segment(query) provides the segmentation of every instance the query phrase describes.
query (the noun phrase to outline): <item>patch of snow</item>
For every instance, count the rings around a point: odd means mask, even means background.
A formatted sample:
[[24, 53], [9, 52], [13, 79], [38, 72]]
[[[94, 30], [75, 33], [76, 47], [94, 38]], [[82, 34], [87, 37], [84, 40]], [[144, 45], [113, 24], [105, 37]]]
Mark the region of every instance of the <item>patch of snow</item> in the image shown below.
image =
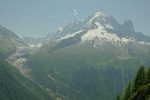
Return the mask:
[[42, 47], [42, 45], [43, 44], [39, 43], [37, 45], [38, 48]]
[[112, 33], [108, 33], [103, 26], [99, 25], [98, 28], [89, 30], [88, 32], [81, 37], [82, 43], [88, 41], [95, 41], [95, 45], [94, 43], [95, 47], [97, 43], [98, 44], [105, 42], [105, 41], [114, 43], [118, 44], [119, 43], [123, 43], [134, 42], [134, 39], [130, 38], [129, 39], [127, 38], [121, 38], [117, 36], [117, 35]]
[[[87, 25], [91, 24], [94, 19], [98, 17], [103, 17], [107, 16], [105, 14], [101, 12], [96, 12], [98, 13], [94, 13], [96, 14], [89, 20], [87, 24], [89, 24]], [[102, 19], [105, 20], [104, 18]]]
[[107, 16], [102, 12], [99, 12], [95, 13], [95, 14], [93, 18], [101, 16]]
[[94, 43], [94, 47], [96, 48], [96, 43]]
[[16, 60], [16, 63], [25, 63], [27, 59], [25, 58], [20, 58]]
[[21, 35], [18, 36], [20, 37], [18, 38], [23, 39], [23, 36]]
[[141, 42], [137, 42], [143, 45], [150, 45], [150, 43], [149, 42], [139, 41]]
[[110, 29], [114, 29], [111, 25], [107, 24], [106, 23], [105, 27]]
[[31, 43], [27, 44], [32, 48], [38, 48], [42, 47], [42, 44], [41, 43], [35, 44], [29, 44]]
[[58, 40], [58, 41], [70, 38], [71, 37], [73, 37], [78, 34], [82, 32], [83, 32], [83, 30], [79, 30], [81, 31], [78, 31], [72, 34], [70, 34], [66, 36], [59, 39]]
[[94, 23], [98, 26], [100, 26], [102, 25], [98, 22], [96, 22]]
[[134, 39], [130, 38], [129, 39], [127, 38], [120, 38], [121, 41], [125, 43], [132, 42], [134, 42]]
[[146, 43], [142, 41], [138, 43], [144, 44]]
[[[18, 43], [19, 41], [22, 41], [18, 39], [15, 39], [14, 38], [10, 40], [14, 43]], [[16, 40], [18, 40], [16, 41]], [[17, 41], [18, 41], [18, 42]]]
[[11, 38], [11, 40], [13, 43], [17, 43], [21, 42], [21, 39], [17, 38], [13, 38], [15, 37]]

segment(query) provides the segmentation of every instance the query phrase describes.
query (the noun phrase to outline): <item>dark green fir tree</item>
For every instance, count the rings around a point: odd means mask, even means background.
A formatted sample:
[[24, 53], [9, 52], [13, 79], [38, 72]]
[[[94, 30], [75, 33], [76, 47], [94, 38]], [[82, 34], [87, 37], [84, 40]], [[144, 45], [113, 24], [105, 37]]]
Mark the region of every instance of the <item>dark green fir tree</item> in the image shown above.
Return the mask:
[[118, 93], [116, 100], [121, 100], [120, 95]]
[[133, 90], [132, 88], [133, 91], [131, 92], [135, 93], [139, 88], [140, 87], [145, 84], [145, 70], [143, 64], [139, 69], [137, 73], [136, 77], [133, 83]]
[[149, 67], [146, 73], [146, 84], [150, 83], [150, 69]]
[[127, 87], [126, 86], [125, 92], [123, 98], [123, 100], [128, 100], [130, 97], [132, 93], [131, 87], [131, 83], [130, 81]]

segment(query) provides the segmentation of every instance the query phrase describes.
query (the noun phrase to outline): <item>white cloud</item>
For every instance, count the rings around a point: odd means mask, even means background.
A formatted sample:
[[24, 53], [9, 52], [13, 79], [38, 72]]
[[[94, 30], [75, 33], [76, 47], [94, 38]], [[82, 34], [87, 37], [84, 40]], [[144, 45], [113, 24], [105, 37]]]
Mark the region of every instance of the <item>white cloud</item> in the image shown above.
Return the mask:
[[76, 11], [74, 8], [73, 13], [73, 15], [78, 15], [77, 9]]

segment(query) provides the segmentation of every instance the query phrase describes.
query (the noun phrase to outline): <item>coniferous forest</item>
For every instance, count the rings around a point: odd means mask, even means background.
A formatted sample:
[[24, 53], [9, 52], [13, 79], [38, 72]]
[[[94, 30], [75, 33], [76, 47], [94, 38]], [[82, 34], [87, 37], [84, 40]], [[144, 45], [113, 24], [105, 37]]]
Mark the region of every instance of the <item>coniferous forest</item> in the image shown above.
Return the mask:
[[116, 99], [117, 100], [150, 100], [150, 68], [146, 68], [146, 70], [142, 64], [137, 72], [135, 77], [133, 81], [129, 82], [124, 91], [123, 95], [120, 96], [119, 94]]

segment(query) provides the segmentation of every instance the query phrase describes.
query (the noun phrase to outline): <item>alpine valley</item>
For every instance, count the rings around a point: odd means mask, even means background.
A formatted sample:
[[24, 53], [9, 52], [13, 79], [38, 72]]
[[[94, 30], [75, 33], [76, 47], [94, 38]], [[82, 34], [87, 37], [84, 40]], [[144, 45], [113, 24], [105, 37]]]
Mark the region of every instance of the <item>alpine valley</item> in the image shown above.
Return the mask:
[[124, 89], [129, 80], [133, 79], [134, 73], [138, 70], [137, 66], [143, 64], [146, 66], [150, 66], [150, 38], [142, 33], [135, 31], [132, 21], [129, 20], [124, 22], [123, 24], [119, 24], [112, 16], [109, 16], [100, 12], [96, 12], [93, 16], [89, 16], [88, 18], [83, 21], [74, 21], [70, 23], [70, 24], [54, 33], [49, 35], [48, 39], [48, 44], [44, 45], [35, 55], [31, 56], [28, 62], [28, 66], [31, 70], [32, 75], [35, 80], [40, 84], [46, 87], [51, 91], [53, 91], [60, 96], [63, 100], [114, 100], [117, 94]]
[[[45, 40], [42, 40], [42, 43], [39, 42], [40, 46], [34, 47], [30, 45], [32, 43], [26, 43], [29, 41], [23, 41], [26, 39], [20, 38], [13, 33], [6, 29], [0, 26], [0, 57], [3, 63], [0, 63], [0, 74], [2, 73], [1, 69], [6, 66], [7, 70], [10, 70], [12, 73], [11, 77], [3, 77], [3, 78], [7, 84], [6, 88], [0, 87], [0, 95], [3, 95], [6, 99], [2, 100], [21, 100], [19, 99], [12, 99], [6, 98], [7, 96], [7, 92], [14, 92], [9, 90], [8, 88], [13, 88], [18, 89], [13, 86], [9, 87], [9, 83], [8, 79], [16, 85], [19, 84], [20, 88], [18, 86], [19, 91], [23, 93], [25, 92], [27, 96], [34, 98], [30, 99], [23, 99], [26, 100], [52, 100], [50, 99], [59, 100], [115, 100], [117, 94], [121, 94], [128, 82], [132, 80], [137, 70], [140, 65], [150, 66], [150, 37], [147, 36], [140, 32], [136, 32], [133, 25], [132, 21], [129, 20], [124, 22], [123, 24], [118, 23], [113, 17], [105, 14], [101, 12], [98, 12], [93, 15], [82, 21], [74, 21], [70, 23], [66, 26], [53, 33], [49, 34]], [[4, 39], [6, 33], [13, 35], [6, 39]], [[31, 91], [32, 95], [29, 95], [27, 91]], [[1, 88], [5, 91], [6, 92], [1, 92]], [[0, 77], [0, 85], [1, 83], [1, 75]], [[6, 72], [5, 75], [2, 76], [7, 76]], [[12, 78], [15, 81], [11, 81]]]

